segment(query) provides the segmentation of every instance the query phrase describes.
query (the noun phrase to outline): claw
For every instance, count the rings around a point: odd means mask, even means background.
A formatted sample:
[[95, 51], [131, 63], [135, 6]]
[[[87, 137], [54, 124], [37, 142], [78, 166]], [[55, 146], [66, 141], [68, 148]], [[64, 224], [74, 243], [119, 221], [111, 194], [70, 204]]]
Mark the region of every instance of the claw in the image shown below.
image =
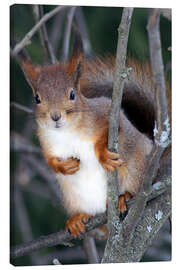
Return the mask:
[[112, 172], [118, 169], [124, 162], [120, 159], [120, 155], [118, 153], [114, 153], [107, 150], [102, 163], [102, 166], [106, 169]]
[[118, 199], [118, 205], [119, 215], [122, 220], [125, 218], [128, 212], [126, 203], [131, 197], [132, 199], [132, 195], [128, 192], [124, 192], [126, 193], [120, 195]]
[[56, 173], [60, 172], [65, 175], [68, 174], [73, 174], [79, 170], [80, 168], [80, 161], [78, 159], [72, 158], [72, 157], [65, 160], [60, 159], [57, 157], [52, 157], [48, 162], [49, 164]]
[[86, 224], [90, 217], [90, 215], [81, 213], [79, 214], [77, 214], [69, 219], [66, 223], [66, 227], [65, 225], [66, 230], [68, 230], [74, 237], [78, 237], [80, 234], [85, 232], [85, 222]]

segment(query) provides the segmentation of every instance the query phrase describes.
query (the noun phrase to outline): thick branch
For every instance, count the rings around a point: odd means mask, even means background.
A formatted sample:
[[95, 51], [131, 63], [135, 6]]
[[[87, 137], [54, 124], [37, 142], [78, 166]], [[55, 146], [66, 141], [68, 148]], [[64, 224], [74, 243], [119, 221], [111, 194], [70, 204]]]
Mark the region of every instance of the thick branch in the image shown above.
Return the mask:
[[25, 36], [15, 47], [12, 52], [12, 54], [16, 56], [25, 46], [29, 44], [29, 42], [32, 37], [39, 29], [43, 24], [55, 15], [62, 10], [66, 8], [66, 6], [59, 6], [57, 7], [48, 13], [46, 13], [36, 25], [28, 32]]
[[133, 240], [132, 244], [133, 250], [131, 250], [134, 254], [130, 257], [133, 258], [133, 261], [136, 262], [140, 261], [143, 255], [147, 248], [147, 247], [151, 245], [152, 241], [167, 219], [170, 216], [171, 212], [171, 198], [170, 191], [168, 191], [163, 194], [159, 196], [149, 204], [148, 204], [140, 221], [135, 231]]
[[[37, 250], [58, 245], [70, 245], [72, 244], [68, 243], [74, 239], [72, 235], [65, 231], [61, 231], [59, 232], [47, 235], [26, 243], [21, 244], [17, 246], [11, 248], [11, 254], [10, 254], [12, 259], [18, 257], [23, 256]], [[156, 209], [163, 210], [159, 206], [158, 202], [161, 200], [161, 203], [163, 203], [164, 194], [160, 196], [158, 196], [155, 200], [151, 201], [152, 197], [154, 198], [158, 195], [157, 192], [161, 190], [162, 192], [161, 186], [160, 184], [155, 187], [152, 192], [149, 196], [149, 201], [150, 199], [148, 206], [145, 211], [145, 213], [141, 220], [146, 220], [155, 217], [155, 214], [151, 215], [151, 211], [158, 210]], [[107, 218], [106, 214], [102, 214], [94, 217], [90, 219], [86, 225], [86, 232], [90, 231], [97, 227], [106, 223], [107, 222]], [[140, 227], [142, 231], [144, 229], [139, 225], [136, 229], [135, 233], [138, 234]], [[138, 237], [136, 237], [136, 246], [137, 246], [141, 243], [138, 243]], [[170, 199], [168, 198], [171, 198], [166, 196], [165, 204]], [[131, 200], [128, 204], [128, 207], [132, 204]], [[155, 203], [158, 207], [154, 208]], [[163, 191], [167, 190], [166, 186]], [[153, 229], [153, 224], [148, 223], [152, 226]], [[85, 237], [84, 236], [83, 234], [81, 238]], [[163, 177], [167, 178], [166, 176]], [[135, 255], [138, 256], [138, 254]], [[146, 228], [147, 230], [147, 225]]]
[[[169, 144], [169, 131], [170, 131], [168, 119], [166, 100], [165, 89], [164, 75], [164, 71], [161, 52], [161, 47], [159, 31], [159, 11], [155, 9], [152, 13], [149, 23], [150, 35], [151, 36], [150, 41], [151, 63], [153, 75], [153, 79], [155, 91], [157, 114], [157, 127], [155, 131], [155, 144], [153, 147], [152, 151], [147, 159], [142, 177], [144, 180], [139, 193], [136, 196], [134, 203], [130, 209], [127, 216], [121, 225], [117, 227], [117, 231], [119, 231], [119, 236], [118, 233], [116, 238], [111, 236], [113, 244], [113, 253], [108, 246], [106, 246], [107, 254], [103, 262], [127, 262], [134, 261], [134, 257], [133, 253], [135, 248], [133, 244], [135, 237], [135, 231], [137, 227], [141, 225], [141, 220], [147, 203], [148, 197], [151, 191], [152, 187], [152, 181], [155, 177], [156, 174], [159, 167], [159, 162], [161, 157], [164, 150]], [[144, 252], [147, 247], [147, 244], [144, 248]], [[148, 241], [145, 242], [148, 244]], [[142, 250], [141, 253], [142, 256]]]
[[[11, 258], [15, 258], [18, 257], [23, 256], [31, 252], [44, 248], [50, 247], [61, 244], [66, 245], [71, 245], [70, 240], [71, 242], [74, 238], [69, 232], [65, 231], [59, 231], [61, 232], [54, 233], [46, 236], [42, 236], [39, 238], [30, 242], [22, 244], [11, 249]], [[86, 225], [86, 230], [87, 232], [105, 223], [106, 223], [107, 219], [106, 214], [102, 214], [96, 216], [89, 220], [89, 221]], [[85, 236], [83, 235], [79, 238], [81, 239]]]
[[[116, 62], [114, 82], [112, 100], [112, 105], [110, 111], [109, 124], [108, 147], [109, 150], [118, 153], [119, 148], [118, 143], [118, 136], [120, 116], [121, 103], [124, 84], [124, 80], [127, 76], [127, 72], [125, 64], [126, 60], [126, 54], [128, 39], [129, 32], [133, 10], [133, 8], [124, 8], [123, 10], [121, 22], [118, 29], [118, 41], [116, 57]], [[118, 194], [117, 177], [117, 171], [113, 173], [108, 173], [108, 215], [109, 235], [107, 243], [103, 260], [104, 263], [112, 261], [110, 260], [113, 242], [112, 240], [118, 232], [120, 224], [117, 209]]]
[[151, 59], [151, 64], [153, 76], [153, 80], [155, 92], [155, 97], [157, 112], [157, 127], [155, 132], [155, 143], [151, 152], [146, 162], [144, 172], [142, 176], [144, 180], [139, 193], [137, 194], [135, 202], [123, 224], [124, 238], [128, 246], [131, 242], [134, 236], [134, 232], [136, 227], [139, 222], [145, 208], [149, 193], [152, 187], [152, 182], [157, 172], [159, 166], [159, 162], [164, 150], [169, 144], [169, 133], [170, 129], [169, 126], [167, 109], [165, 89], [164, 70], [161, 52], [161, 46], [159, 28], [159, 24], [160, 12], [158, 9], [154, 9], [151, 14], [149, 18], [148, 26], [149, 44]]

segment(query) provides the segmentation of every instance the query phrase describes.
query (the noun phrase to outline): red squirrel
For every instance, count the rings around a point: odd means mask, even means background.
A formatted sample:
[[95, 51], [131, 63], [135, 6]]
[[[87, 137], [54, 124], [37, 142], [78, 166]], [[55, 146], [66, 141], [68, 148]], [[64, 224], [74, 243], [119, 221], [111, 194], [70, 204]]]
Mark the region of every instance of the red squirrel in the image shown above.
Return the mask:
[[[108, 117], [111, 104], [111, 99], [103, 96], [93, 97], [87, 90], [98, 91], [98, 87], [103, 89], [103, 85], [108, 88], [109, 78], [113, 81], [113, 61], [107, 60], [104, 61], [99, 58], [89, 61], [84, 58], [81, 46], [75, 41], [71, 59], [67, 63], [59, 62], [54, 65], [44, 66], [34, 65], [29, 58], [24, 56], [22, 52], [20, 63], [26, 78], [32, 89], [35, 100], [37, 104], [35, 113], [37, 124], [37, 132], [44, 156], [48, 164], [55, 173], [62, 195], [65, 208], [70, 217], [66, 223], [66, 228], [75, 237], [85, 231], [85, 224], [90, 217], [106, 211], [107, 203], [107, 177], [106, 170], [112, 171], [118, 170], [118, 178], [119, 196], [118, 207], [121, 212], [126, 212], [126, 200], [136, 194], [141, 183], [141, 176], [145, 163], [146, 157], [150, 152], [152, 148], [152, 141], [146, 136], [137, 130], [121, 110], [119, 129], [119, 154], [113, 153], [107, 150], [109, 118]], [[91, 96], [85, 98], [85, 93]]]

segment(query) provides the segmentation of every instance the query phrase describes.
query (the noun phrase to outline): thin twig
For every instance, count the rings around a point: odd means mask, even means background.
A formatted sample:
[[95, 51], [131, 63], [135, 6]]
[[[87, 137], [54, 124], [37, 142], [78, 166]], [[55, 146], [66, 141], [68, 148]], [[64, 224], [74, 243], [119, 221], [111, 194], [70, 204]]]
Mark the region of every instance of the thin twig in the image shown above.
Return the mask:
[[99, 263], [99, 257], [96, 246], [95, 241], [93, 237], [88, 235], [85, 235], [84, 239], [83, 240], [83, 247], [88, 259], [88, 263], [91, 264], [95, 264]]
[[43, 159], [36, 158], [35, 156], [29, 155], [23, 155], [24, 158], [29, 165], [34, 170], [46, 181], [50, 188], [51, 193], [52, 191], [52, 195], [51, 197], [54, 203], [60, 205], [62, 205], [60, 190], [55, 177], [53, 173], [51, 171], [46, 165]]
[[[59, 249], [55, 251], [51, 251], [49, 250], [47, 254], [42, 255], [42, 258], [46, 265], [50, 264], [53, 260], [55, 258], [59, 258], [59, 259], [62, 264], [66, 264], [69, 263], [69, 259], [71, 259], [71, 261], [83, 261], [85, 264], [87, 260], [86, 255], [80, 246], [76, 245], [68, 249], [68, 253], [66, 248], [64, 249]], [[99, 247], [98, 250], [98, 252], [100, 256], [101, 258], [103, 254], [103, 247]]]
[[51, 25], [49, 38], [52, 45], [54, 49], [54, 50], [56, 54], [58, 49], [59, 43], [59, 42], [62, 38], [62, 32], [64, 19], [65, 13], [65, 11], [60, 12], [62, 13], [57, 14], [57, 16], [53, 18], [52, 25]]
[[63, 43], [62, 52], [62, 58], [65, 62], [67, 60], [68, 56], [70, 40], [70, 38], [72, 23], [73, 19], [76, 8], [77, 7], [71, 7], [71, 8], [68, 14], [67, 15], [67, 22], [65, 30]]
[[[45, 23], [42, 26], [42, 31], [44, 42], [45, 47], [47, 51], [48, 55], [50, 58], [52, 64], [55, 64], [57, 62], [52, 46], [49, 40], [49, 39], [46, 26]], [[40, 18], [42, 18], [44, 14], [43, 10], [43, 6], [41, 5], [39, 5]]]
[[[24, 204], [23, 197], [21, 193], [20, 186], [22, 183], [22, 173], [26, 173], [27, 180], [30, 176], [25, 169], [22, 156], [20, 153], [19, 157], [19, 161], [18, 161], [14, 175], [14, 177], [11, 177], [11, 183], [10, 181], [11, 187], [11, 197], [10, 195], [11, 203], [11, 209], [10, 207], [11, 214], [11, 218], [14, 211], [18, 214], [17, 215], [19, 223], [15, 225], [21, 230], [22, 234], [22, 240], [25, 241], [29, 241], [33, 239], [33, 233], [31, 229], [31, 224], [30, 224], [26, 209]], [[22, 133], [26, 139], [26, 140], [30, 139], [32, 132], [32, 123], [31, 121], [27, 121], [23, 129]], [[40, 260], [39, 254], [35, 253], [30, 255], [30, 257], [33, 264], [39, 264]], [[11, 228], [14, 229], [14, 226]]]
[[75, 14], [75, 18], [79, 31], [81, 34], [81, 36], [83, 44], [83, 50], [86, 56], [88, 56], [92, 55], [92, 50], [90, 42], [88, 35], [88, 33], [85, 20], [84, 15], [82, 9], [82, 7], [77, 7]]
[[33, 114], [35, 112], [33, 110], [27, 107], [16, 102], [12, 102], [11, 101], [10, 106], [15, 108], [21, 111], [29, 114]]
[[39, 29], [43, 24], [55, 15], [62, 10], [63, 10], [67, 7], [65, 6], [59, 6], [57, 7], [48, 13], [46, 13], [36, 25], [28, 32], [25, 36], [15, 47], [12, 52], [15, 56], [19, 53], [21, 49], [25, 47], [25, 46], [29, 44], [29, 42], [32, 37]]
[[172, 19], [172, 14], [171, 9], [167, 9], [163, 8], [165, 9], [161, 9], [161, 12], [164, 17], [171, 21]]
[[32, 153], [41, 154], [41, 148], [33, 145], [26, 139], [21, 135], [15, 132], [11, 132], [11, 140], [10, 149], [14, 151], [21, 152], [25, 152]]
[[[42, 27], [40, 27], [38, 31], [39, 35], [39, 37], [42, 49], [43, 54], [43, 58], [47, 63], [49, 58], [48, 56], [48, 52], [47, 49], [45, 45], [45, 41], [44, 39]], [[40, 16], [40, 10], [39, 5], [32, 5], [32, 9], [34, 17], [35, 23], [37, 24], [42, 16]]]
[[169, 140], [170, 130], [169, 120], [168, 113], [166, 95], [166, 88], [164, 74], [164, 68], [162, 56], [161, 43], [159, 27], [160, 13], [160, 9], [152, 9], [150, 15], [147, 27], [148, 33], [148, 37], [150, 53], [150, 59], [153, 78], [153, 83], [155, 91], [155, 95], [157, 110], [157, 126], [155, 126], [154, 132], [155, 140], [156, 144], [164, 148], [168, 146], [170, 142]]
[[56, 265], [61, 265], [60, 261], [56, 258], [53, 259], [53, 264]]
[[[16, 179], [15, 190], [15, 195], [14, 193], [15, 199], [15, 211], [18, 223], [18, 227], [21, 233], [22, 239], [26, 242], [31, 241], [33, 238], [33, 236], [30, 224], [28, 215], [27, 210], [25, 206], [21, 190], [19, 184], [17, 184], [17, 180]], [[39, 264], [40, 262], [40, 257], [38, 253], [36, 251], [34, 254], [30, 254], [30, 258], [32, 263], [35, 264]], [[20, 177], [20, 172], [19, 170], [16, 174], [16, 178]]]

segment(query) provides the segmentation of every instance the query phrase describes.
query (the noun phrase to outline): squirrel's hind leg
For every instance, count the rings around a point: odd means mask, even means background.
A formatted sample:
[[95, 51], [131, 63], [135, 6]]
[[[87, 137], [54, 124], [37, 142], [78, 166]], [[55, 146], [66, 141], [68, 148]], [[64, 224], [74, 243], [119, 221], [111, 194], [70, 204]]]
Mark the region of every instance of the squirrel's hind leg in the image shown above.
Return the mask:
[[123, 218], [127, 215], [127, 207], [126, 202], [132, 198], [133, 197], [132, 194], [128, 193], [130, 192], [125, 192], [125, 193], [120, 195], [118, 199], [118, 209], [120, 214], [120, 218], [124, 219]]
[[74, 237], [78, 237], [80, 234], [85, 232], [85, 225], [91, 216], [85, 213], [79, 213], [73, 216], [69, 219], [67, 220], [66, 224], [65, 229], [69, 231]]

